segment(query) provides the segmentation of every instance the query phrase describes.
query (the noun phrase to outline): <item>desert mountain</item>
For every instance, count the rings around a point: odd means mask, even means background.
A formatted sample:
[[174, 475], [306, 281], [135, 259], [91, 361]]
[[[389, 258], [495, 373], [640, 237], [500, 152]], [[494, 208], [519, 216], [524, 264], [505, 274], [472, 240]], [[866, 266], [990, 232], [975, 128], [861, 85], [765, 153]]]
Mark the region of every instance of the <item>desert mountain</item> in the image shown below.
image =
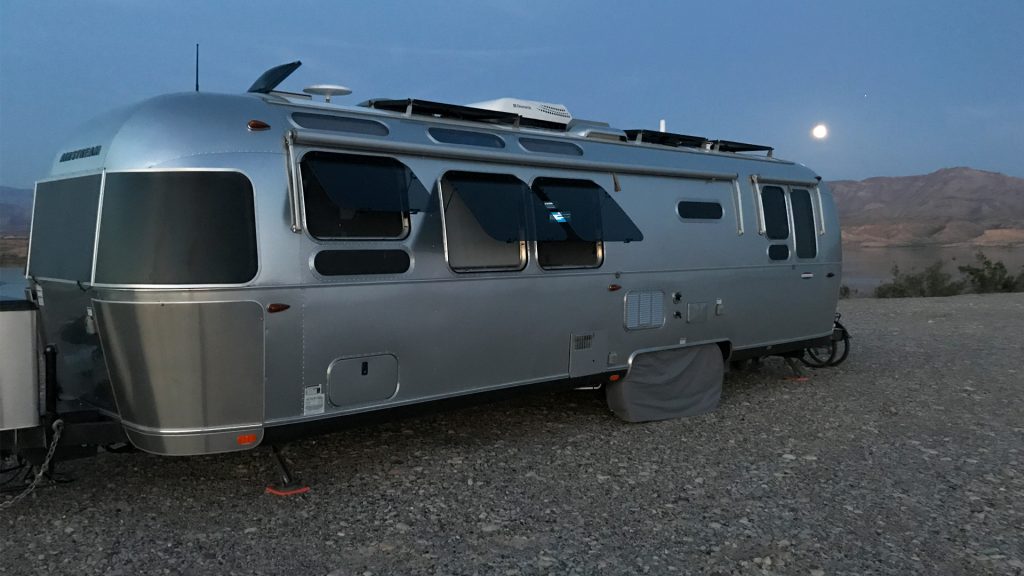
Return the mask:
[[835, 196], [842, 226], [844, 243], [865, 246], [886, 246], [936, 244], [941, 245], [958, 244], [984, 246], [1024, 244], [1024, 179], [963, 167], [943, 169], [927, 175], [902, 177], [879, 177], [858, 181], [836, 181], [828, 183]]
[[33, 192], [29, 190], [0, 186], [0, 236], [27, 236], [30, 224]]

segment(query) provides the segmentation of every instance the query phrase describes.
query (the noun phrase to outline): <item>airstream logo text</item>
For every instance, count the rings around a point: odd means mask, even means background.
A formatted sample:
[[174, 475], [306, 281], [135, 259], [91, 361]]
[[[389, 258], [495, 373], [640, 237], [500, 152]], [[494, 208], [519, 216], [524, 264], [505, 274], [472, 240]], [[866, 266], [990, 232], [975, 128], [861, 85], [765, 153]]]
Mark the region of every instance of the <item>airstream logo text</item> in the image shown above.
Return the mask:
[[92, 146], [94, 147], [85, 148], [67, 152], [61, 155], [59, 162], [63, 162], [96, 156], [101, 152], [101, 146]]

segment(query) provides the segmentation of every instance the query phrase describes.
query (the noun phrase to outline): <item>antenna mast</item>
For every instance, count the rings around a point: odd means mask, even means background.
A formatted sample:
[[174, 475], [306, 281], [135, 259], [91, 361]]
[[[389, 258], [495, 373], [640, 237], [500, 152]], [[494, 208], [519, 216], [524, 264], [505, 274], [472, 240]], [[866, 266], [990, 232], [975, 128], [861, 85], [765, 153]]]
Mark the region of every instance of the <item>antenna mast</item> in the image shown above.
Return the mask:
[[197, 42], [196, 46], [195, 69], [195, 91], [199, 93], [199, 45]]

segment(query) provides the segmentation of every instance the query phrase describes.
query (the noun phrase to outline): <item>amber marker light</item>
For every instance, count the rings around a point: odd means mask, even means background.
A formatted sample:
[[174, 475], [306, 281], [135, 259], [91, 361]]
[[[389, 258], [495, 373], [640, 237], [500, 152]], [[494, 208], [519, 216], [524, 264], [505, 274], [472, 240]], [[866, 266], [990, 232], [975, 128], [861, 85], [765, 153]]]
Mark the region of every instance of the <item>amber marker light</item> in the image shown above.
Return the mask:
[[264, 121], [254, 119], [249, 121], [247, 125], [249, 131], [264, 131], [269, 129], [272, 127]]
[[247, 445], [254, 444], [257, 440], [257, 435], [251, 433], [249, 434], [244, 434], [237, 436], [236, 440], [239, 445]]

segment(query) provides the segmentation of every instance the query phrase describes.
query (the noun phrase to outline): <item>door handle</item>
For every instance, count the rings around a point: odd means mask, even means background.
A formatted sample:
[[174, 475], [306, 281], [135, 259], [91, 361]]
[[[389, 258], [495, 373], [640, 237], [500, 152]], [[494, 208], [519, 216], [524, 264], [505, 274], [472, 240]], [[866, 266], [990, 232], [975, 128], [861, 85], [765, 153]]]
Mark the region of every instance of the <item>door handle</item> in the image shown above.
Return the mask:
[[814, 277], [814, 273], [806, 272], [805, 273], [801, 273], [801, 279], [810, 279]]

